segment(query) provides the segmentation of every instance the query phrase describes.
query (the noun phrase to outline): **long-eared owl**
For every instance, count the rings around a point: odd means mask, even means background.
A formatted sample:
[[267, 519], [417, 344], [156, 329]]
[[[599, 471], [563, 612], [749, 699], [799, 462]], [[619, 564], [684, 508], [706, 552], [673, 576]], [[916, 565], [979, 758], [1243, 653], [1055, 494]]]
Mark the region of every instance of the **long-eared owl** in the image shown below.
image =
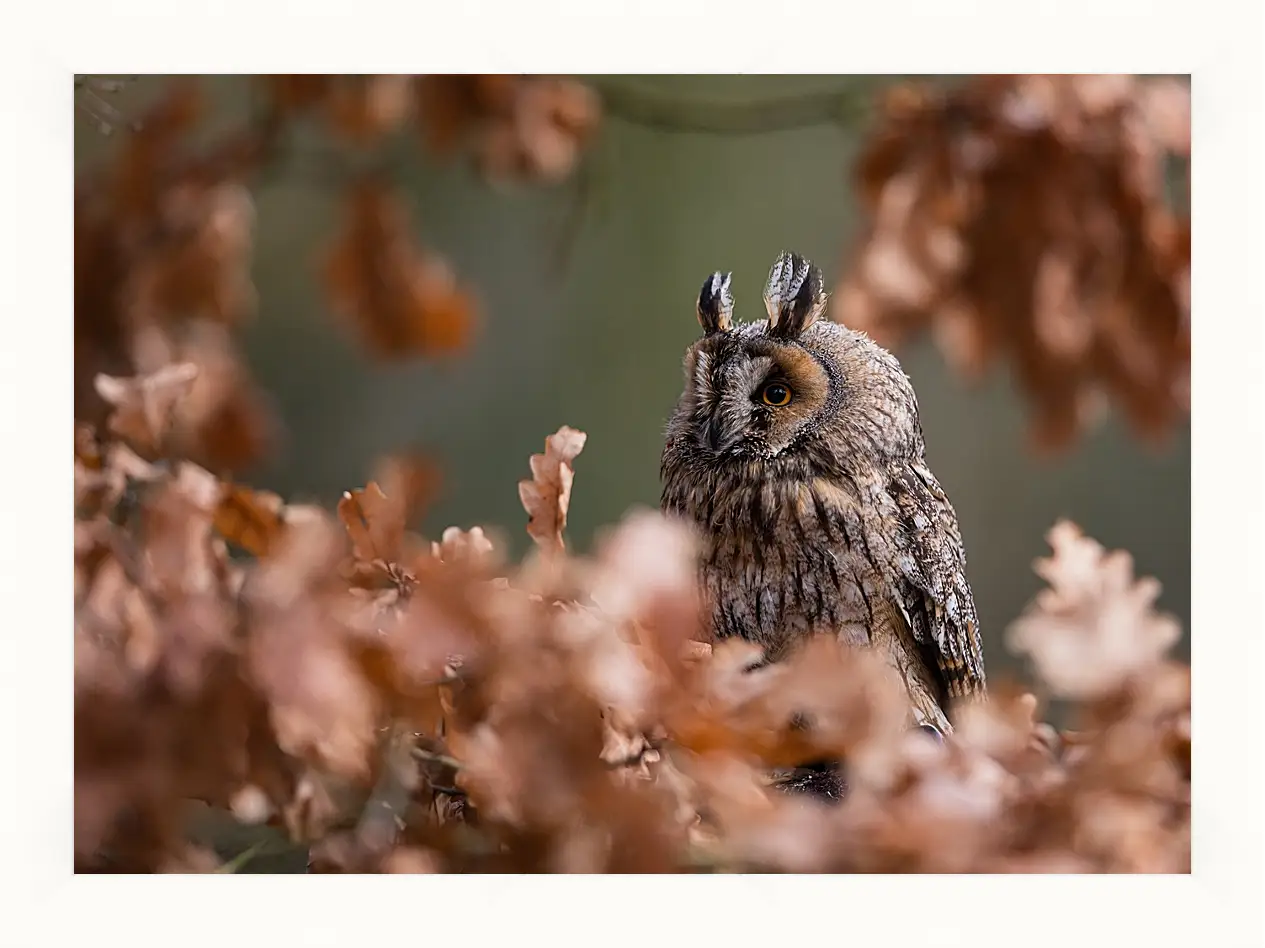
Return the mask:
[[983, 695], [985, 681], [980, 634], [956, 513], [927, 463], [915, 392], [895, 357], [864, 335], [822, 318], [827, 303], [820, 270], [799, 255], [783, 253], [774, 264], [764, 293], [767, 320], [735, 325], [729, 273], [715, 273], [705, 281], [696, 307], [703, 334], [685, 353], [685, 386], [670, 421], [661, 466], [663, 510], [692, 520], [702, 535], [701, 576], [717, 638], [740, 637], [763, 646], [767, 660], [776, 661], [804, 637], [824, 630], [858, 646], [880, 646], [908, 684], [913, 721], [948, 731], [948, 702]]

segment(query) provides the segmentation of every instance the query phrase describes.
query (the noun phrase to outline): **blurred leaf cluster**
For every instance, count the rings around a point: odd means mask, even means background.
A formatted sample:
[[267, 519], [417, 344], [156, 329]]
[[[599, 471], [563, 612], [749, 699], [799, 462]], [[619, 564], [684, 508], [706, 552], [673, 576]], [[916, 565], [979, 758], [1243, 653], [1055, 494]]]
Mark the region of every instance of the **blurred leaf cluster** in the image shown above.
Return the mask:
[[[1189, 416], [1190, 314], [1190, 228], [1189, 209], [1190, 95], [1188, 84], [1177, 79], [1082, 75], [981, 77], [947, 89], [902, 84], [891, 91], [854, 171], [868, 226], [835, 297], [834, 317], [890, 346], [929, 326], [947, 359], [968, 378], [977, 378], [1000, 357], [1034, 408], [1034, 441], [1047, 448], [1063, 448], [1099, 415], [1109, 395], [1139, 432], [1156, 437], [1170, 431]], [[1174, 167], [1184, 200], [1170, 195]]]

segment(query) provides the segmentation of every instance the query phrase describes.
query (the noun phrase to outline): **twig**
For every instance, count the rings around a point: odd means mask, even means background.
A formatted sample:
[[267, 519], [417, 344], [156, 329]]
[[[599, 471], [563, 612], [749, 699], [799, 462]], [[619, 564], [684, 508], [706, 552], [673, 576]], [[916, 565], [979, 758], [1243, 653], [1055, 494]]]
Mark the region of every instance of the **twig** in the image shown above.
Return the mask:
[[726, 102], [682, 99], [598, 77], [586, 77], [586, 81], [601, 94], [604, 113], [620, 120], [663, 131], [723, 135], [751, 135], [826, 124], [850, 127], [868, 113], [873, 95], [873, 88], [855, 83], [835, 89], [749, 101]]
[[462, 769], [463, 765], [459, 760], [447, 755], [431, 751], [418, 747], [413, 747], [411, 751], [414, 758], [427, 761], [439, 763], [457, 770]]
[[355, 836], [372, 848], [385, 850], [392, 845], [403, 822], [401, 815], [407, 810], [412, 794], [411, 780], [413, 768], [409, 754], [417, 749], [412, 746], [413, 737], [408, 729], [397, 726], [392, 728], [383, 745], [381, 774], [363, 808], [355, 829]]
[[601, 153], [595, 150], [582, 155], [574, 176], [570, 201], [556, 239], [551, 262], [555, 276], [563, 276], [567, 270], [592, 207], [598, 188], [602, 182], [601, 175], [604, 168]]
[[262, 840], [253, 844], [245, 850], [220, 865], [214, 872], [218, 873], [236, 873], [258, 855], [262, 854], [267, 844]]
[[119, 92], [128, 84], [139, 78], [135, 76], [125, 76], [119, 79], [108, 79], [92, 76], [81, 76], [74, 79], [74, 91], [79, 94], [75, 106], [93, 121], [102, 135], [110, 136], [119, 125], [134, 130], [138, 127], [134, 120], [129, 120], [117, 109], [103, 98], [101, 94], [111, 94]]
[[440, 678], [423, 681], [418, 683], [416, 687], [427, 687], [448, 685], [461, 682], [465, 679], [460, 675], [452, 674]]
[[453, 797], [463, 797], [467, 796], [466, 792], [459, 788], [431, 782], [429, 784], [431, 790], [436, 793], [441, 793]]
[[109, 79], [97, 76], [85, 76], [76, 76], [73, 82], [74, 89], [94, 89], [98, 91], [110, 93], [121, 91], [126, 85], [139, 79], [139, 75], [124, 75], [116, 79]]

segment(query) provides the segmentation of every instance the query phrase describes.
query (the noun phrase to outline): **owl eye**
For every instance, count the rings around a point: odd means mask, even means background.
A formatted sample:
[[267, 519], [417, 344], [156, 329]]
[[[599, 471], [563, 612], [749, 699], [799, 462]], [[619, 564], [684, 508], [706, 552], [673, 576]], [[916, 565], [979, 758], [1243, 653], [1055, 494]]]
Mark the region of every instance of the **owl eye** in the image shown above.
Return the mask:
[[761, 393], [761, 400], [766, 404], [775, 407], [784, 407], [792, 401], [792, 393], [789, 387], [782, 383], [772, 383], [764, 387]]

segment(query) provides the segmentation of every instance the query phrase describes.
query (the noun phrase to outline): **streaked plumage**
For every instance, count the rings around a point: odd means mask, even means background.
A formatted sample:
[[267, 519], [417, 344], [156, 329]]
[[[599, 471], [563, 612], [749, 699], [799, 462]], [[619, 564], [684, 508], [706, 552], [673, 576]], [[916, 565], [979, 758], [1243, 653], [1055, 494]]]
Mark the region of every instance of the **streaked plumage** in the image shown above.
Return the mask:
[[[702, 579], [712, 604], [712, 625], [718, 638], [737, 636], [760, 644], [774, 661], [809, 634], [828, 631], [854, 644], [880, 646], [907, 681], [916, 718], [946, 730], [949, 700], [983, 694], [985, 682], [980, 635], [955, 511], [927, 464], [915, 393], [895, 357], [865, 336], [820, 318], [826, 306], [820, 270], [796, 254], [783, 254], [773, 267], [765, 293], [767, 320], [734, 325], [728, 274], [713, 274], [703, 285], [696, 312], [705, 334], [685, 353], [685, 387], [670, 422], [661, 466], [663, 509], [694, 521], [703, 536]], [[776, 405], [789, 390], [789, 404]]]

